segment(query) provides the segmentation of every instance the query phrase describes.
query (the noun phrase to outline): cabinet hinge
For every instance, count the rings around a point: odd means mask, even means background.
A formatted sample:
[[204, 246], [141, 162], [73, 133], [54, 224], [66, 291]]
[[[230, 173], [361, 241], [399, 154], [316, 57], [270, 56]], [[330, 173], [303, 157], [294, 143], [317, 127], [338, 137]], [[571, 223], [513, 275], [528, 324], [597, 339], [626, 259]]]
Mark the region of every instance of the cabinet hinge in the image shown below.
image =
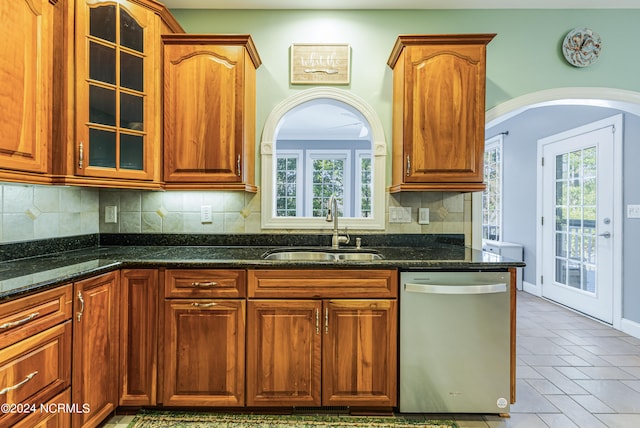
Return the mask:
[[544, 218], [542, 215], [541, 220], [541, 224], [543, 227], [544, 223]]
[[544, 281], [543, 282], [543, 277], [541, 274], [540, 281], [541, 285], [542, 285]]
[[542, 157], [541, 160], [541, 166], [544, 167], [544, 157]]

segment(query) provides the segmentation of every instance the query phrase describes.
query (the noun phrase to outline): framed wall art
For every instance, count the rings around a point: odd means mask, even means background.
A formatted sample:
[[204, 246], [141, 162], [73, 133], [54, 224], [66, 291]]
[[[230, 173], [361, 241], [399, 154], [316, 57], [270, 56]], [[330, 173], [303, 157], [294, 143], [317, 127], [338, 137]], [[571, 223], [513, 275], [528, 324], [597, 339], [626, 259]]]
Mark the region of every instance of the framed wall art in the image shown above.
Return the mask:
[[350, 84], [350, 44], [292, 44], [290, 52], [290, 61], [291, 65], [290, 80], [291, 84]]

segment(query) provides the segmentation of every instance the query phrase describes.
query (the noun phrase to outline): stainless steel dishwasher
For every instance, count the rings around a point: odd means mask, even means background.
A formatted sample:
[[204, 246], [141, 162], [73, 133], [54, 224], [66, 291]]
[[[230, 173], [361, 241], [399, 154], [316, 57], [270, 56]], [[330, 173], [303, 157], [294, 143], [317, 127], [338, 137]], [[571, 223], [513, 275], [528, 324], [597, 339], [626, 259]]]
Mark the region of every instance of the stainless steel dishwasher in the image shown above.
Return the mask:
[[399, 408], [402, 413], [492, 413], [503, 414], [509, 412], [510, 390], [510, 277], [508, 272], [401, 272], [400, 318], [400, 385]]

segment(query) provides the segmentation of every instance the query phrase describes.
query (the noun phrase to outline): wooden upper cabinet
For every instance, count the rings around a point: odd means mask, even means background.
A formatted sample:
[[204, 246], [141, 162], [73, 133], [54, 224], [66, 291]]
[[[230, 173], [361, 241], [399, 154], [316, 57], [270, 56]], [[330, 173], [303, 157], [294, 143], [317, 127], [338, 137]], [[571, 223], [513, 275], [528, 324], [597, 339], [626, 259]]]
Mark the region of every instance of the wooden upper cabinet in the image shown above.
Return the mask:
[[169, 34], [162, 36], [164, 57], [164, 173], [165, 187], [187, 189], [210, 188], [251, 191], [255, 193], [255, 115], [256, 69], [261, 63], [250, 35], [203, 35]]
[[2, 36], [0, 70], [1, 81], [0, 94], [0, 179], [4, 180], [45, 183], [49, 181], [51, 140], [54, 24], [57, 12], [57, 1], [43, 0], [14, 0], [0, 2], [0, 15], [4, 18], [0, 32]]
[[68, 46], [64, 55], [73, 59], [65, 65], [68, 80], [67, 97], [68, 126], [62, 138], [66, 143], [55, 154], [54, 168], [55, 182], [96, 186], [159, 188], [161, 184], [162, 117], [161, 112], [161, 33], [169, 31], [182, 31], [178, 24], [170, 18], [163, 6], [152, 0], [121, 1], [79, 0], [69, 6], [68, 21], [76, 24], [67, 27]]
[[484, 189], [483, 174], [485, 111], [486, 46], [496, 34], [463, 35], [407, 35], [399, 36], [387, 64], [393, 69], [393, 172], [390, 192], [409, 191], [480, 191]]

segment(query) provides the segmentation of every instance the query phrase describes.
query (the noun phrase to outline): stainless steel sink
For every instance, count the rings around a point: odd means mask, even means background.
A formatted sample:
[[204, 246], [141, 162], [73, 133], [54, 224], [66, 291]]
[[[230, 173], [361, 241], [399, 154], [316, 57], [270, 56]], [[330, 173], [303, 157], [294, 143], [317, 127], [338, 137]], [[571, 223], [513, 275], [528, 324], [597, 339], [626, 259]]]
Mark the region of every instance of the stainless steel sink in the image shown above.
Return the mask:
[[335, 251], [317, 250], [303, 249], [299, 250], [293, 249], [291, 250], [273, 250], [266, 253], [261, 257], [266, 260], [277, 260], [300, 261], [369, 261], [382, 259], [381, 255], [374, 251], [365, 250], [349, 251]]

